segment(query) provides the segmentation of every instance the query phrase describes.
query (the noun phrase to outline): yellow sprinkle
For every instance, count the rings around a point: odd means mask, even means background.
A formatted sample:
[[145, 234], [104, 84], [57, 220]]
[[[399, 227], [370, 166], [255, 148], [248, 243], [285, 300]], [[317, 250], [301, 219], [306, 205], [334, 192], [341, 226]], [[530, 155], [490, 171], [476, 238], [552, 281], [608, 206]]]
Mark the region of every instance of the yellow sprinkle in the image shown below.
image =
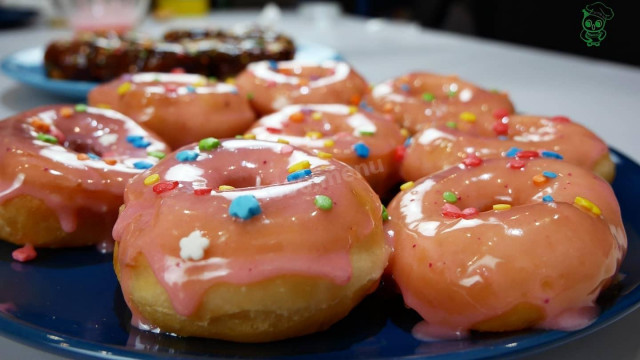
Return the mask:
[[97, 108], [106, 109], [111, 109], [111, 106], [107, 104], [101, 103], [96, 105]]
[[225, 83], [230, 84], [235, 84], [235, 78], [231, 77], [230, 77], [226, 79], [225, 82]]
[[319, 139], [323, 137], [323, 134], [317, 131], [308, 131], [305, 136], [312, 139]]
[[409, 130], [405, 128], [403, 128], [400, 130], [403, 137], [407, 138], [410, 134]]
[[223, 191], [234, 190], [235, 188], [235, 187], [227, 185], [220, 185], [218, 189], [219, 191]]
[[144, 184], [148, 186], [156, 183], [160, 180], [160, 176], [157, 174], [152, 174], [145, 178], [143, 182], [144, 182]]
[[409, 181], [401, 185], [400, 188], [403, 191], [408, 190], [414, 187], [414, 185], [415, 185], [413, 181]]
[[358, 108], [355, 106], [349, 106], [349, 114], [355, 114], [357, 112]]
[[278, 138], [277, 141], [279, 143], [285, 144], [289, 144], [289, 141], [285, 139], [281, 138]]
[[308, 169], [310, 168], [310, 162], [307, 160], [303, 160], [301, 161], [296, 163], [288, 167], [288, 172], [291, 173], [301, 170]]
[[123, 82], [117, 89], [117, 93], [120, 95], [122, 95], [130, 91], [132, 86], [133, 85], [129, 82]]
[[314, 120], [321, 120], [322, 118], [322, 113], [318, 112], [314, 112], [311, 114], [311, 118]]
[[592, 202], [585, 198], [578, 196], [577, 196], [574, 201], [575, 204], [584, 208], [590, 211], [595, 215], [597, 216], [601, 215], [601, 211], [598, 206], [597, 206]]
[[246, 134], [242, 137], [245, 139], [256, 139], [256, 135], [254, 134]]
[[324, 141], [324, 147], [333, 147], [335, 144], [334, 140], [329, 139], [329, 140]]
[[192, 84], [194, 87], [198, 87], [206, 85], [206, 80], [202, 79], [200, 79], [198, 80]]
[[476, 115], [470, 112], [462, 112], [460, 115], [460, 119], [464, 121], [471, 122], [475, 122], [476, 120]]
[[329, 153], [320, 151], [318, 151], [316, 155], [320, 158], [325, 159], [329, 159], [333, 157], [333, 155]]
[[494, 204], [493, 206], [493, 210], [509, 210], [511, 207], [511, 205], [509, 204]]

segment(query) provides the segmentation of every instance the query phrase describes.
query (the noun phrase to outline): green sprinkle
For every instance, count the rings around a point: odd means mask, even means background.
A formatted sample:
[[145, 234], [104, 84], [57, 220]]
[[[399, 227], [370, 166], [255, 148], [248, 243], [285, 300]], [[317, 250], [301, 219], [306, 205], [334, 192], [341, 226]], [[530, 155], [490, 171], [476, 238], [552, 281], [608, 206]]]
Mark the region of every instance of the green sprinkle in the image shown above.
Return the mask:
[[238, 139], [244, 139], [244, 136], [242, 135], [236, 135], [235, 138]]
[[447, 191], [443, 193], [443, 199], [447, 202], [452, 204], [457, 202], [457, 197], [453, 192]]
[[247, 99], [248, 100], [253, 100], [254, 96], [253, 93], [249, 93], [246, 95]]
[[160, 160], [164, 158], [167, 155], [163, 152], [159, 151], [150, 151], [149, 153], [148, 151], [148, 156], [154, 157], [160, 159]]
[[359, 133], [361, 136], [373, 136], [375, 133], [375, 131], [372, 131], [360, 130]]
[[328, 210], [332, 209], [333, 205], [333, 201], [328, 196], [322, 195], [316, 195], [314, 201], [316, 207], [322, 210]]
[[425, 101], [429, 102], [434, 100], [435, 98], [435, 96], [431, 93], [423, 93], [422, 95], [422, 99]]
[[75, 111], [78, 112], [86, 112], [87, 108], [87, 105], [85, 104], [79, 104], [75, 105]]
[[453, 121], [448, 121], [447, 123], [446, 121], [446, 126], [453, 129], [457, 128], [457, 123]]
[[57, 138], [51, 135], [42, 133], [38, 133], [37, 136], [36, 136], [38, 140], [53, 144], [57, 144], [58, 142]]
[[388, 221], [389, 219], [388, 211], [384, 205], [382, 205], [382, 220], [384, 221]]
[[448, 97], [452, 97], [456, 96], [457, 92], [458, 91], [449, 90], [448, 93]]
[[493, 88], [489, 90], [491, 91], [489, 92], [494, 93], [498, 93], [500, 92], [499, 89]]
[[215, 77], [213, 76], [208, 78], [209, 82], [216, 82], [219, 80]]
[[208, 137], [203, 139], [199, 141], [199, 149], [204, 151], [209, 150], [211, 150], [220, 146], [220, 141], [217, 139], [212, 137]]

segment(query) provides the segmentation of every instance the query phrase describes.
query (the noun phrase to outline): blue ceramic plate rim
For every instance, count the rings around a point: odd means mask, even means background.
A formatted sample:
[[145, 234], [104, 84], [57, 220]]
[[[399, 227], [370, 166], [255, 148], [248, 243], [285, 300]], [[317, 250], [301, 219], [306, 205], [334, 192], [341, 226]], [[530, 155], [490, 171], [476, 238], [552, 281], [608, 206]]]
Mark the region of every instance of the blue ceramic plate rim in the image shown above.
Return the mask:
[[[4, 57], [0, 63], [0, 68], [5, 75], [17, 81], [36, 88], [42, 90], [75, 99], [84, 99], [92, 88], [100, 84], [96, 82], [65, 80], [59, 80], [48, 78], [45, 74], [43, 59], [45, 49], [42, 47], [34, 47], [17, 51]], [[297, 41], [296, 59], [300, 59], [309, 61], [342, 60], [341, 56], [335, 49], [316, 43], [301, 41]]]
[[[441, 360], [448, 359], [479, 359], [500, 356], [516, 357], [542, 351], [560, 345], [587, 335], [608, 325], [628, 314], [640, 306], [640, 286], [636, 286], [617, 298], [614, 304], [606, 309], [592, 324], [585, 328], [574, 332], [552, 331], [545, 331], [519, 337], [517, 342], [500, 346], [483, 347], [433, 355], [412, 354], [400, 357], [406, 359], [420, 359], [424, 358]], [[169, 353], [143, 351], [126, 347], [101, 343], [82, 339], [52, 331], [9, 316], [0, 311], [0, 335], [32, 347], [58, 355], [76, 358], [129, 359], [157, 359], [177, 356]], [[636, 168], [633, 170], [640, 173], [640, 166], [626, 156], [611, 148], [612, 157], [618, 166]], [[332, 358], [332, 352], [302, 355], [298, 358], [320, 359]], [[179, 354], [179, 358], [200, 359], [204, 357], [185, 354]], [[210, 353], [207, 358], [218, 358], [215, 353]], [[640, 242], [640, 239], [635, 239], [634, 242]]]

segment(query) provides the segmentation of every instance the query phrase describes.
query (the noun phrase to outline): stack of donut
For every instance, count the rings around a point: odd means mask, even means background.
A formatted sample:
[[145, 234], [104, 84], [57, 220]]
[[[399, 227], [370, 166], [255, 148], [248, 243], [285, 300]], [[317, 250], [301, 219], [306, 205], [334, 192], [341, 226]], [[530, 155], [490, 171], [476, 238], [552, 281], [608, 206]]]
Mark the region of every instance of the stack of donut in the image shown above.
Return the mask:
[[[333, 61], [315, 64], [286, 61], [254, 61], [234, 80], [223, 82], [180, 72], [127, 74], [92, 90], [88, 106], [40, 108], [0, 122], [1, 140], [8, 150], [0, 155], [0, 237], [27, 246], [82, 246], [96, 241], [95, 230], [106, 235], [114, 224], [114, 267], [133, 316], [132, 324], [143, 329], [244, 342], [272, 341], [324, 330], [343, 317], [368, 294], [376, 289], [386, 268], [408, 304], [425, 319], [413, 332], [423, 338], [462, 337], [471, 330], [496, 332], [529, 328], [574, 329], [586, 326], [597, 314], [595, 299], [614, 279], [626, 251], [626, 237], [617, 201], [609, 184], [616, 171], [604, 142], [587, 129], [565, 117], [516, 114], [507, 94], [485, 90], [452, 76], [412, 73], [372, 87], [346, 63]], [[387, 210], [380, 201], [405, 180]], [[161, 139], [177, 150], [170, 154]]]

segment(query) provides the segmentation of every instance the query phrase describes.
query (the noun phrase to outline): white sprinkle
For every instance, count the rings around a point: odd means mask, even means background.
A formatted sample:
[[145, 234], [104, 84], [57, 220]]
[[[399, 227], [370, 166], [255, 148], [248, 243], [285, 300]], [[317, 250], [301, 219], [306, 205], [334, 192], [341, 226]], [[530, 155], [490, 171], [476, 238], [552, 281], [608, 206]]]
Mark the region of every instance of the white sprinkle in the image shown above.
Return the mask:
[[105, 134], [98, 138], [99, 143], [104, 146], [109, 146], [113, 144], [117, 141], [119, 135], [115, 134], [107, 133], [109, 134]]
[[195, 230], [188, 235], [188, 236], [181, 239], [179, 243], [181, 251], [180, 252], [180, 256], [185, 260], [193, 260], [197, 261], [202, 259], [204, 255], [204, 250], [208, 248], [210, 244], [210, 240], [202, 235], [202, 231]]

